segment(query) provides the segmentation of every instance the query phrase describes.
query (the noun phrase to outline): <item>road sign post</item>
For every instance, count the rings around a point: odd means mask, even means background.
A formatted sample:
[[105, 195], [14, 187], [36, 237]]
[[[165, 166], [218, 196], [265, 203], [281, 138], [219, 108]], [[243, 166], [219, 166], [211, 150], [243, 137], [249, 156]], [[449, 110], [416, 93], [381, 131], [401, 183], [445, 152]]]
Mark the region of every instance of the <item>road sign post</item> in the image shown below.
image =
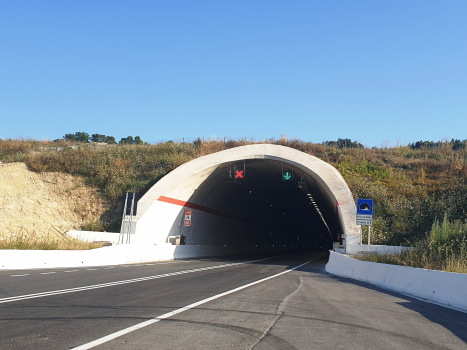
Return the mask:
[[[357, 210], [356, 221], [357, 225], [368, 225], [368, 251], [370, 251], [371, 234], [371, 230], [373, 215], [373, 199], [357, 199]], [[362, 236], [361, 237], [361, 246], [363, 245]]]

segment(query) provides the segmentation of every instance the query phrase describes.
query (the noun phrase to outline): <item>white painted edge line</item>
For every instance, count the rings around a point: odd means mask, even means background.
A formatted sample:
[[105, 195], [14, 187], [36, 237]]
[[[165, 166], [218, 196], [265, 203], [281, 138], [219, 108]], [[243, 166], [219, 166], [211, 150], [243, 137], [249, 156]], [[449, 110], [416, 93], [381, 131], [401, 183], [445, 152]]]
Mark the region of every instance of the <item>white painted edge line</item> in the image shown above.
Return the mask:
[[29, 299], [45, 297], [55, 295], [71, 293], [89, 290], [102, 288], [126, 284], [151, 280], [172, 276], [180, 275], [195, 272], [204, 271], [227, 267], [241, 265], [249, 263], [267, 260], [274, 258], [275, 257], [271, 257], [263, 259], [240, 262], [228, 264], [218, 265], [205, 267], [175, 272], [166, 273], [162, 274], [132, 279], [87, 286], [73, 288], [67, 289], [44, 292], [17, 296], [4, 298], [0, 298], [0, 304], [5, 303]]
[[317, 259], [313, 259], [290, 269], [282, 272], [233, 289], [202, 300], [165, 314], [143, 322], [114, 333], [108, 335], [83, 345], [73, 348], [73, 350], [87, 350], [129, 333], [134, 331], [145, 327], [158, 322], [162, 320], [183, 312], [201, 305], [211, 301], [236, 292], [271, 279], [281, 276], [309, 263]]

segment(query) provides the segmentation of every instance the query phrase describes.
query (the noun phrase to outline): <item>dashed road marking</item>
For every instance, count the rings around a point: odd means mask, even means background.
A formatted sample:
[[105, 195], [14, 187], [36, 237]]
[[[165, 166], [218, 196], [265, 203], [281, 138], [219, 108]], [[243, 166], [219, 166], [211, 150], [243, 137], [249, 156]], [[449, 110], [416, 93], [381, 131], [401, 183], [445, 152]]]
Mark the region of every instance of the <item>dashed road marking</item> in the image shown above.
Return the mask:
[[80, 270], [69, 270], [67, 271], [63, 271], [66, 273], [75, 272]]
[[39, 274], [46, 275], [50, 274], [54, 274], [57, 272], [44, 272]]
[[173, 272], [156, 275], [126, 280], [87, 286], [67, 289], [44, 292], [10, 297], [4, 298], [0, 298], [0, 304], [30, 299], [77, 292], [96, 289], [132, 283], [140, 282], [173, 276], [187, 274], [195, 272], [211, 270], [228, 267], [242, 265], [249, 263], [272, 259], [274, 257], [262, 259], [242, 262], [241, 262], [218, 265], [175, 272]]
[[17, 275], [10, 275], [10, 277], [18, 277], [27, 276], [31, 274], [19, 274]]

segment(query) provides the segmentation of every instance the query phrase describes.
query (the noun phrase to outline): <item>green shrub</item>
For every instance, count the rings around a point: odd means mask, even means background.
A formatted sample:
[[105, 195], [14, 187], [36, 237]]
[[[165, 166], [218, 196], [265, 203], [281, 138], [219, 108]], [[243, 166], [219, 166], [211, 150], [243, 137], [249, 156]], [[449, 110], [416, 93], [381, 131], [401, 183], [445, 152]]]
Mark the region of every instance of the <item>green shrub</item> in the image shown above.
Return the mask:
[[425, 237], [414, 242], [413, 247], [398, 254], [379, 254], [375, 253], [362, 255], [357, 258], [368, 261], [383, 263], [396, 264], [413, 267], [446, 271], [453, 272], [467, 273], [467, 223], [459, 221], [449, 221], [447, 215], [445, 215], [442, 224], [437, 220], [433, 223], [431, 231]]
[[[366, 148], [351, 144], [350, 140], [343, 139], [325, 144], [312, 143], [297, 139], [283, 138], [257, 141], [244, 139], [234, 140], [204, 140], [199, 138], [192, 143], [165, 142], [153, 145], [148, 144], [132, 145], [101, 145], [73, 141], [0, 140], [0, 158], [1, 162], [25, 161], [32, 170], [39, 172], [58, 171], [85, 177], [89, 183], [98, 187], [101, 193], [114, 202], [126, 191], [136, 191], [143, 194], [162, 177], [180, 165], [197, 157], [244, 145], [259, 143], [269, 143], [293, 148], [317, 157], [335, 166], [347, 182], [354, 198], [372, 198], [375, 202], [374, 226], [372, 230], [372, 243], [396, 245], [404, 245], [424, 238], [436, 218], [442, 218], [445, 212], [451, 220], [465, 221], [467, 217], [467, 157], [466, 149], [457, 147], [457, 142], [438, 143], [434, 148], [413, 148], [409, 146], [398, 147]], [[94, 134], [96, 140], [102, 140], [104, 135]]]

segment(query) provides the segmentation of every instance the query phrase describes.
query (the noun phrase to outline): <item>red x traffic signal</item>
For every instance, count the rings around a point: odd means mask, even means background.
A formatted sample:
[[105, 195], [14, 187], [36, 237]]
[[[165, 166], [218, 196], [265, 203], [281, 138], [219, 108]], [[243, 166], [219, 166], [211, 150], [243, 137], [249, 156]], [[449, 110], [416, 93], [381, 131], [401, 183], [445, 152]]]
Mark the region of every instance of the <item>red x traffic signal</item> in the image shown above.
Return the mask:
[[235, 178], [238, 179], [243, 179], [244, 176], [243, 173], [245, 171], [241, 170], [235, 170]]

